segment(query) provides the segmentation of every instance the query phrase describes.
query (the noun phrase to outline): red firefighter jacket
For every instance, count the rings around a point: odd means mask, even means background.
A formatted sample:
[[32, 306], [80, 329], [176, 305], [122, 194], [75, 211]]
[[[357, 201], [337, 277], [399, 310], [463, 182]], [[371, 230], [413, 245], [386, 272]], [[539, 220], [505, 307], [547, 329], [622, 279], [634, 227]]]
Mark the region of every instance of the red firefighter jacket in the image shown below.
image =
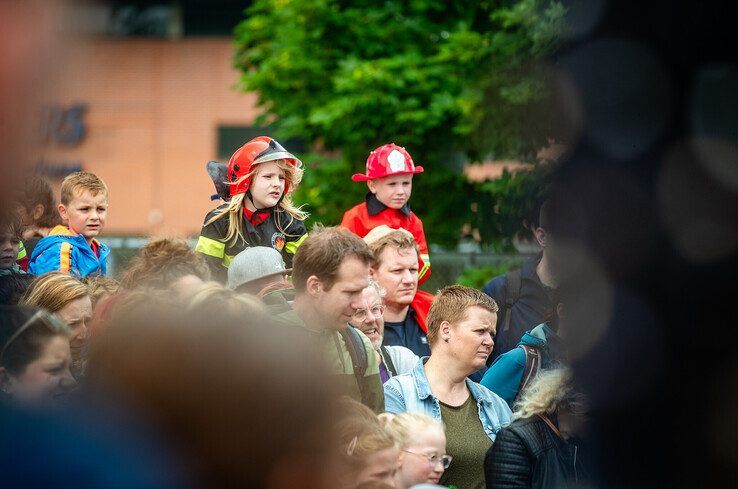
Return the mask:
[[365, 202], [357, 205], [344, 213], [341, 226], [348, 229], [362, 238], [375, 228], [384, 224], [393, 229], [404, 229], [411, 232], [419, 248], [419, 284], [425, 282], [431, 274], [431, 269], [428, 248], [422, 222], [409, 208], [407, 204], [400, 209], [389, 208], [380, 202], [372, 193], [368, 193]]

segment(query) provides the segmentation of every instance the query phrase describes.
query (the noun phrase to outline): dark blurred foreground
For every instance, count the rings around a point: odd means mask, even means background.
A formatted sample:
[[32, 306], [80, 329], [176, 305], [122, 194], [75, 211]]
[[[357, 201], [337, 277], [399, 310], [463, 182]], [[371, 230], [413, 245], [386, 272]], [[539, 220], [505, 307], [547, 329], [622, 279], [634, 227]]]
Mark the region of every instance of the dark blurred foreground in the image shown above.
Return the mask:
[[720, 2], [569, 2], [574, 26], [571, 43], [558, 60], [563, 118], [579, 139], [557, 174], [564, 200], [558, 224], [568, 249], [560, 258], [560, 269], [572, 287], [571, 322], [575, 333], [572, 347], [575, 377], [593, 399], [592, 441], [596, 450], [599, 485], [606, 487], [684, 487], [695, 483], [707, 487], [735, 486], [738, 473], [738, 424], [735, 417], [738, 405], [738, 367], [735, 343], [733, 282], [738, 273], [738, 73], [731, 33], [734, 22]]

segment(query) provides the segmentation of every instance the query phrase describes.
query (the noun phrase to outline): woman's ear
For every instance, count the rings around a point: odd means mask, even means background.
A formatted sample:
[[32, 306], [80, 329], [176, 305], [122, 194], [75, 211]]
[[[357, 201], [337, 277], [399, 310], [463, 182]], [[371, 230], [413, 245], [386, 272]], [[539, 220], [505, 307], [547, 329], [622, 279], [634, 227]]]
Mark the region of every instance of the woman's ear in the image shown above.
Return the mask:
[[451, 334], [451, 323], [448, 321], [442, 321], [439, 328], [440, 337], [444, 342], [448, 342], [450, 338]]

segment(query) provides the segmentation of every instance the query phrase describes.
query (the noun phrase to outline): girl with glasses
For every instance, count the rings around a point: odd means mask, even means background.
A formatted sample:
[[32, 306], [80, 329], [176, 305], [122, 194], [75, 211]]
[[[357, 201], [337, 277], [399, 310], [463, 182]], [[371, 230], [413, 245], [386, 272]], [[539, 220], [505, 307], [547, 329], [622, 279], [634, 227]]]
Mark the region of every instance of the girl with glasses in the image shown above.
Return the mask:
[[379, 416], [384, 424], [384, 428], [395, 440], [401, 451], [398, 461], [398, 468], [394, 480], [394, 486], [398, 489], [406, 489], [417, 484], [427, 483], [438, 484], [442, 475], [451, 462], [452, 457], [446, 454], [446, 440], [443, 425], [431, 417], [420, 413], [404, 413], [396, 415], [386, 413]]
[[64, 399], [76, 384], [70, 372], [71, 357], [69, 343], [70, 331], [68, 327], [54, 316], [41, 309], [4, 306], [0, 306], [0, 389], [6, 399], [26, 404], [35, 404]]

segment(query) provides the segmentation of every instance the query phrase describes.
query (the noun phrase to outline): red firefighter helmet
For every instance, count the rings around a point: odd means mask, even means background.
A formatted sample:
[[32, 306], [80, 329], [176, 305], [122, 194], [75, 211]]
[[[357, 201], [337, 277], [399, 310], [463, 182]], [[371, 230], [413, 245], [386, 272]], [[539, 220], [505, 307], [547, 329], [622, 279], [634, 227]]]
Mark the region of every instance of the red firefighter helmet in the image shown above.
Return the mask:
[[[248, 191], [250, 184], [250, 179], [245, 179], [239, 183], [235, 183], [244, 176], [250, 173], [255, 166], [262, 163], [283, 159], [296, 168], [303, 166], [301, 161], [282, 147], [277, 141], [267, 136], [259, 136], [248, 142], [234, 152], [229, 161], [227, 173], [231, 197]], [[286, 181], [284, 195], [289, 191], [289, 183]]]
[[366, 174], [354, 174], [351, 179], [356, 182], [371, 180], [394, 175], [407, 174], [416, 174], [424, 171], [423, 166], [415, 166], [411, 156], [405, 149], [394, 144], [390, 143], [377, 148], [371, 152], [366, 162]]

